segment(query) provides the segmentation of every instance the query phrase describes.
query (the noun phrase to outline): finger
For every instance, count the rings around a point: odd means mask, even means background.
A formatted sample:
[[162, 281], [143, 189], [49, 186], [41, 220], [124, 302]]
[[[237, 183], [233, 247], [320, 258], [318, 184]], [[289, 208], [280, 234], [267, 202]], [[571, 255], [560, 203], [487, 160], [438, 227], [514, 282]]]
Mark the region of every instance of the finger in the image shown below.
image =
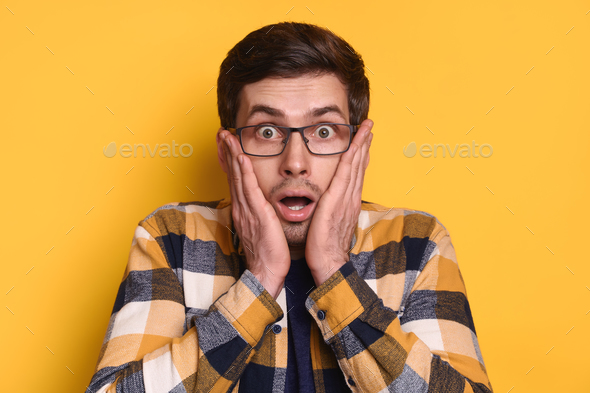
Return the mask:
[[362, 197], [362, 190], [364, 183], [365, 174], [369, 163], [370, 157], [370, 146], [373, 136], [371, 132], [367, 139], [367, 141], [363, 149], [364, 154], [361, 162], [361, 166], [359, 169], [359, 174], [357, 177], [356, 184], [352, 196], [353, 200], [360, 200]]
[[363, 144], [361, 148], [362, 155], [358, 166], [353, 168], [353, 175], [355, 178], [353, 182], [351, 182], [353, 197], [360, 199], [360, 195], [355, 195], [359, 190], [359, 185], [362, 189], [362, 185], [364, 180], [364, 173], [368, 164], [367, 163], [368, 158], [369, 154], [369, 149], [373, 135], [372, 131], [372, 124], [367, 133]]
[[362, 143], [362, 139], [366, 131], [366, 127], [361, 127], [353, 139], [348, 151], [342, 154], [335, 174], [328, 190], [331, 194], [333, 193], [337, 199], [341, 199], [345, 197], [351, 181], [352, 175], [352, 168], [356, 154]]
[[243, 192], [246, 199], [249, 205], [253, 210], [260, 211], [266, 202], [264, 195], [258, 183], [250, 158], [245, 154], [239, 154], [238, 161], [241, 157], [242, 161], [240, 167], [242, 176]]
[[223, 143], [223, 148], [225, 156], [227, 169], [227, 177], [230, 190], [231, 199], [233, 203], [237, 204], [238, 196], [237, 198], [236, 187], [234, 183], [233, 172], [232, 159], [229, 145], [226, 141], [227, 135], [229, 133], [225, 133], [222, 135]]
[[366, 144], [366, 139], [364, 136], [361, 140], [358, 150], [355, 155], [351, 167], [351, 178], [346, 191], [345, 198], [350, 198], [351, 195], [355, 188], [359, 170], [362, 161], [365, 148]]
[[351, 173], [350, 180], [344, 198], [348, 201], [354, 194], [360, 177], [362, 177], [361, 171], [362, 171], [368, 148], [369, 135], [371, 135], [372, 121], [367, 119], [362, 124], [361, 130], [357, 134], [354, 139], [355, 143], [359, 144], [359, 149], [354, 158], [351, 167]]
[[351, 143], [349, 149], [341, 155], [335, 174], [326, 193], [328, 193], [336, 198], [343, 198], [345, 194], [351, 179], [352, 165], [355, 154], [359, 147], [356, 143]]
[[242, 174], [238, 160], [237, 156], [241, 153], [243, 153], [238, 141], [236, 137], [230, 134], [226, 138], [226, 142], [228, 142], [229, 148], [231, 155], [231, 160], [230, 164], [232, 168], [232, 177], [234, 184], [236, 195], [236, 203], [239, 203], [242, 207], [247, 208], [247, 202], [243, 192]]

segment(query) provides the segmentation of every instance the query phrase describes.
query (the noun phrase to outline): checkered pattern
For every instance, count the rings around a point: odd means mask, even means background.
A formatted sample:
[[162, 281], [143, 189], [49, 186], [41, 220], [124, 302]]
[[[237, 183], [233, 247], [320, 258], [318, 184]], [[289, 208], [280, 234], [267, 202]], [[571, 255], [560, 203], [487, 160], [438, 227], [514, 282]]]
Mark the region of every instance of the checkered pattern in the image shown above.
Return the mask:
[[[288, 330], [285, 287], [275, 301], [246, 267], [244, 251], [233, 227], [230, 199], [211, 202], [170, 203], [157, 209], [140, 222], [135, 231], [127, 264], [88, 392], [281, 392], [285, 387], [288, 344]], [[363, 201], [349, 261], [318, 288], [309, 291], [306, 306], [314, 321], [311, 326], [311, 356], [316, 392], [492, 392], [479, 346], [465, 288], [448, 231], [435, 217], [427, 213], [403, 208], [390, 209], [377, 204]], [[293, 291], [306, 291], [310, 288], [288, 288]], [[270, 329], [275, 323], [283, 329]]]

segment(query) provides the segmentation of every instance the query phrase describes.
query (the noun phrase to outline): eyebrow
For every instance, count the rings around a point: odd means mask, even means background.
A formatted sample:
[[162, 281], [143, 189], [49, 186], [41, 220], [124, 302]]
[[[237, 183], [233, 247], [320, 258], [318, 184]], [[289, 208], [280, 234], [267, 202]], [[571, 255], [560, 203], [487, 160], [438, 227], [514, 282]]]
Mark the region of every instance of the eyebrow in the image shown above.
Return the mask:
[[[257, 104], [253, 106], [248, 114], [248, 119], [250, 119], [254, 114], [259, 113], [263, 113], [269, 115], [273, 117], [282, 118], [286, 118], [285, 114], [282, 110], [270, 107], [266, 105], [261, 104]], [[329, 105], [324, 107], [314, 108], [310, 110], [305, 114], [308, 116], [315, 117], [319, 117], [327, 113], [335, 113], [339, 115], [344, 121], [345, 117], [344, 114], [340, 108], [336, 105]]]

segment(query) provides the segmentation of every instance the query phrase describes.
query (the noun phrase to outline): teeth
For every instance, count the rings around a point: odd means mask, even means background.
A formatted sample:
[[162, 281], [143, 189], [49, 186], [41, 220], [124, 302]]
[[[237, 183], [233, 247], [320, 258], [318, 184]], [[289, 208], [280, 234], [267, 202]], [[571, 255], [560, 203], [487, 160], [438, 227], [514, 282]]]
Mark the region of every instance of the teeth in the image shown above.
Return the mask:
[[296, 206], [290, 207], [288, 206], [289, 209], [294, 210], [300, 210], [304, 208], [306, 206], [301, 205], [303, 206]]

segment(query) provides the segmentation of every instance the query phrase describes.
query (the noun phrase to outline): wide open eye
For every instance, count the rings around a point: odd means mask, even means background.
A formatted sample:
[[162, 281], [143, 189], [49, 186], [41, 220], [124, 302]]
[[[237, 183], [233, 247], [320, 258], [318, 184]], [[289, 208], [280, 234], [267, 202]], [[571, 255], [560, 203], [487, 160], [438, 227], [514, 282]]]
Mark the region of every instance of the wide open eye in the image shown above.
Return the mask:
[[321, 139], [328, 139], [334, 137], [334, 135], [336, 131], [332, 125], [321, 125], [317, 127], [313, 135]]
[[281, 136], [281, 135], [277, 128], [272, 126], [264, 125], [256, 128], [256, 132], [258, 136], [264, 139], [275, 139]]

